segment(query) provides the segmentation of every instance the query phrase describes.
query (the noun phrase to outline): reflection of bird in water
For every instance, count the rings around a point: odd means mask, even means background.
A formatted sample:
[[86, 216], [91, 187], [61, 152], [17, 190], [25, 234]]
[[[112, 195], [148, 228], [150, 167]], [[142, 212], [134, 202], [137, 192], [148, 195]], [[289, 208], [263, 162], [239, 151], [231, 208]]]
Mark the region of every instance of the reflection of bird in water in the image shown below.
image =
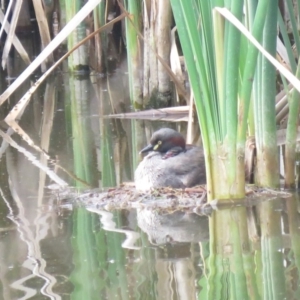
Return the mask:
[[158, 245], [175, 242], [198, 242], [208, 240], [209, 236], [208, 223], [208, 218], [204, 216], [200, 216], [196, 214], [178, 211], [171, 214], [160, 213], [153, 210], [141, 209], [137, 211], [137, 218], [139, 227], [146, 233], [147, 233], [150, 243]]
[[180, 188], [191, 187], [196, 185], [205, 183], [206, 179], [203, 149], [199, 147], [191, 145], [186, 145], [184, 137], [178, 132], [169, 128], [161, 128], [152, 135], [149, 145], [142, 149], [140, 153], [145, 153], [151, 151], [139, 164], [135, 172], [135, 185], [138, 190], [148, 190], [152, 188], [165, 187]]

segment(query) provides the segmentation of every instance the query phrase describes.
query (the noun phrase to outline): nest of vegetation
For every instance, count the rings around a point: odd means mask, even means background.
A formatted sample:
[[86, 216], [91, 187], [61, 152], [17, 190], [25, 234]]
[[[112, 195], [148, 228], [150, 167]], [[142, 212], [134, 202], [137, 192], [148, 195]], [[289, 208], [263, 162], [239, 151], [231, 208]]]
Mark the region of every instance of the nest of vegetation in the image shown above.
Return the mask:
[[93, 206], [99, 209], [104, 209], [109, 211], [117, 209], [129, 209], [144, 208], [157, 211], [164, 211], [168, 213], [171, 213], [175, 211], [187, 211], [191, 212], [198, 208], [200, 214], [207, 214], [208, 212], [203, 211], [206, 201], [206, 191], [203, 185], [188, 189], [183, 189], [161, 188], [143, 192], [136, 190], [134, 186], [124, 185], [116, 188], [111, 188], [105, 191], [98, 191], [94, 190], [86, 192], [82, 194], [78, 194], [75, 200], [87, 206]]
[[191, 188], [182, 189], [164, 188], [155, 189], [144, 192], [138, 191], [131, 185], [122, 185], [122, 186], [105, 190], [90, 190], [82, 193], [76, 192], [70, 192], [58, 193], [58, 197], [60, 201], [78, 203], [86, 206], [109, 211], [120, 209], [148, 209], [163, 213], [172, 213], [176, 211], [193, 212], [202, 215], [209, 215], [215, 209], [219, 209], [237, 205], [252, 206], [263, 201], [268, 201], [278, 197], [285, 198], [290, 197], [292, 194], [282, 191], [258, 188], [254, 186], [247, 186], [246, 198], [240, 199], [221, 199], [216, 199], [207, 203], [205, 186], [198, 186]]

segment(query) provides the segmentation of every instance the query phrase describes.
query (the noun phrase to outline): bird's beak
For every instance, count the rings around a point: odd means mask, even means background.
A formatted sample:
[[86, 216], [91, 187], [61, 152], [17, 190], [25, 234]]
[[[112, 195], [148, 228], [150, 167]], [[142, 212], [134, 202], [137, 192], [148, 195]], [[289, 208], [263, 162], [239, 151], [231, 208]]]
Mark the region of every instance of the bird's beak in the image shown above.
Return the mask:
[[154, 145], [150, 144], [148, 145], [139, 152], [139, 154], [140, 154], [151, 151], [153, 150], [153, 146]]

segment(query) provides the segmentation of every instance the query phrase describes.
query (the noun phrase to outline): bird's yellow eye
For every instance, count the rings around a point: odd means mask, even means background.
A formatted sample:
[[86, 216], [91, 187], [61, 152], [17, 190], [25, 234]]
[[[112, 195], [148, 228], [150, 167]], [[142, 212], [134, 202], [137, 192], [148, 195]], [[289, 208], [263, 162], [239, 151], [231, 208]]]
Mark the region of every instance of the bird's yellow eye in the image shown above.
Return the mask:
[[155, 151], [159, 148], [162, 143], [162, 142], [160, 139], [155, 146], [153, 148]]

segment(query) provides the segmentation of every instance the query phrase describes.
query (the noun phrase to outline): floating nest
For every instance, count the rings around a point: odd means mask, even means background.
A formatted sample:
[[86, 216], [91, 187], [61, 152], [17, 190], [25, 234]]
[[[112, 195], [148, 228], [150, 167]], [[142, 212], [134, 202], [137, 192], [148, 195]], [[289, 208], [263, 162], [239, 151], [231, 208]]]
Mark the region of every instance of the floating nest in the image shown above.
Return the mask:
[[72, 201], [89, 207], [93, 207], [110, 211], [118, 209], [147, 209], [156, 211], [162, 213], [172, 213], [176, 211], [193, 212], [202, 215], [209, 215], [215, 209], [227, 208], [231, 206], [253, 206], [260, 202], [271, 200], [278, 197], [284, 198], [292, 196], [288, 192], [258, 188], [254, 186], [247, 186], [246, 198], [240, 199], [221, 199], [216, 199], [207, 203], [205, 186], [198, 186], [191, 188], [182, 189], [164, 188], [155, 189], [145, 192], [137, 191], [133, 185], [126, 184], [119, 187], [102, 190], [91, 190], [81, 193], [68, 191], [60, 192], [56, 195], [60, 201]]
[[193, 211], [196, 207], [200, 212], [206, 203], [206, 191], [205, 186], [198, 186], [191, 188], [184, 189], [162, 188], [155, 189], [145, 192], [137, 191], [133, 185], [125, 184], [119, 187], [102, 190], [95, 189], [82, 192], [79, 192], [72, 189], [66, 189], [58, 191], [55, 191], [55, 196], [60, 203], [76, 203], [91, 207], [92, 206], [99, 209], [103, 209], [110, 211], [117, 209], [128, 209], [145, 208], [160, 211], [172, 212], [180, 210], [183, 211]]

